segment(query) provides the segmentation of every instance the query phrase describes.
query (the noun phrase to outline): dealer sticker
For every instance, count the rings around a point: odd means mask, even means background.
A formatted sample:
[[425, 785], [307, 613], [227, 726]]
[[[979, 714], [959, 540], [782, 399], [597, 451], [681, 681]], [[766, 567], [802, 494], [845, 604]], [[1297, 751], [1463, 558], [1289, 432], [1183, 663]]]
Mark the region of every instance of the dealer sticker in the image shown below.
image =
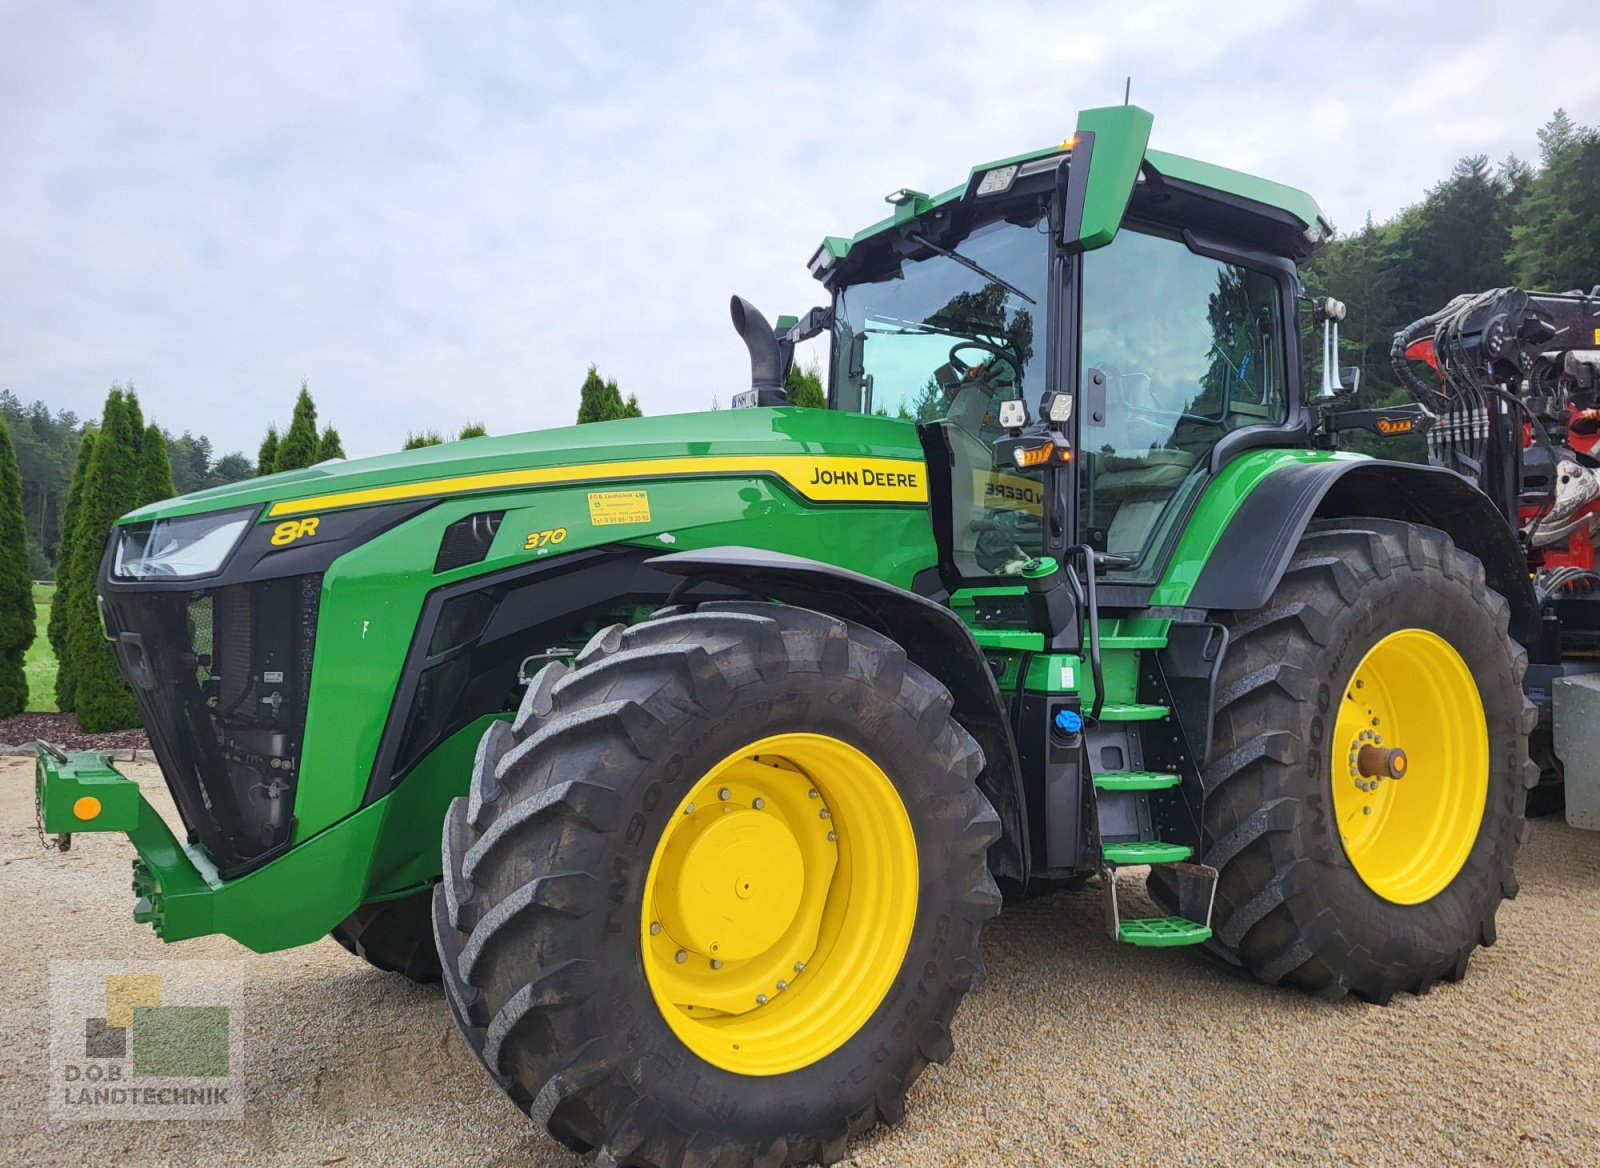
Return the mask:
[[587, 495], [591, 524], [601, 526], [651, 522], [651, 515], [647, 490], [631, 491], [591, 492]]

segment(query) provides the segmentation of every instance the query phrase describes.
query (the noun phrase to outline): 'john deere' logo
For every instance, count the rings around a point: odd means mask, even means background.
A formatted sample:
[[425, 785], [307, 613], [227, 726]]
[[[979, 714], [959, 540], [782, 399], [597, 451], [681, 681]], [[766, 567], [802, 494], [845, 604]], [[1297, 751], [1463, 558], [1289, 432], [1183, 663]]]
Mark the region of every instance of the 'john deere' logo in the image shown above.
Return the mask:
[[1408, 418], [1395, 419], [1379, 418], [1375, 423], [1378, 433], [1386, 435], [1409, 433], [1413, 428], [1413, 421]]

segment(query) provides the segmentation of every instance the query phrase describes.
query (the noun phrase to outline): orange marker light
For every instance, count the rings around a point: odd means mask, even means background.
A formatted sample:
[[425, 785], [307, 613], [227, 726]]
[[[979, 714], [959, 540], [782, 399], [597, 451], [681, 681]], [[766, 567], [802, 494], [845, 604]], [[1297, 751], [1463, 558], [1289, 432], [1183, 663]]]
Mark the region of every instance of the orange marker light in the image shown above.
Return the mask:
[[90, 796], [83, 796], [76, 800], [73, 806], [74, 815], [81, 821], [90, 821], [98, 817], [102, 809], [102, 804], [97, 798]]

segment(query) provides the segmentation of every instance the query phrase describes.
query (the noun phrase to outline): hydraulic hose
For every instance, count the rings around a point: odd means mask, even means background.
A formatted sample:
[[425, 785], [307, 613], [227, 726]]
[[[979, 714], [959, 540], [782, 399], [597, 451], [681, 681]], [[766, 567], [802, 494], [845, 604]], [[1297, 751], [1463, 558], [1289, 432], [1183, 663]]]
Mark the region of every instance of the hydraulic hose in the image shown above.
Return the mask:
[[1431, 386], [1413, 370], [1405, 354], [1411, 345], [1424, 333], [1432, 330], [1442, 313], [1436, 313], [1417, 320], [1406, 326], [1395, 335], [1390, 355], [1392, 365], [1400, 381], [1417, 401], [1430, 409], [1439, 396], [1439, 389]]

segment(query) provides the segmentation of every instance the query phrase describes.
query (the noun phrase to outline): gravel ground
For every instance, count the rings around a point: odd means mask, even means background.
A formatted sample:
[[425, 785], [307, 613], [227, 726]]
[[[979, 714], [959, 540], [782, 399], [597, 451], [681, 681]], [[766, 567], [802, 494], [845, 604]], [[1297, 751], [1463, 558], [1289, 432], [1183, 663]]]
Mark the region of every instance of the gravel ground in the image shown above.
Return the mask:
[[[1467, 979], [1382, 1009], [1354, 1002], [1324, 1003], [1236, 978], [1189, 951], [1134, 951], [1103, 936], [1095, 892], [1060, 894], [1009, 910], [984, 933], [990, 987], [969, 999], [957, 1019], [955, 1059], [923, 1074], [901, 1128], [873, 1133], [853, 1147], [857, 1165], [1419, 1165], [1600, 1165], [1600, 838], [1542, 819], [1522, 857], [1522, 896], [1499, 913], [1500, 943], [1475, 955]], [[373, 971], [331, 942], [261, 957], [222, 937], [165, 947], [129, 918], [128, 845], [120, 836], [79, 836], [69, 854], [46, 854], [34, 838], [30, 764], [0, 759], [0, 895], [14, 916], [0, 943], [6, 985], [0, 1021], [0, 1163], [33, 1165], [496, 1166], [539, 1168], [582, 1165], [530, 1125], [491, 1085], [457, 1036], [439, 994]], [[115, 1122], [64, 1125], [46, 1119], [45, 991], [49, 958], [178, 958], [237, 960], [248, 989], [244, 1059], [248, 1117], [241, 1123]], [[149, 789], [160, 781], [153, 765], [127, 767]]]

